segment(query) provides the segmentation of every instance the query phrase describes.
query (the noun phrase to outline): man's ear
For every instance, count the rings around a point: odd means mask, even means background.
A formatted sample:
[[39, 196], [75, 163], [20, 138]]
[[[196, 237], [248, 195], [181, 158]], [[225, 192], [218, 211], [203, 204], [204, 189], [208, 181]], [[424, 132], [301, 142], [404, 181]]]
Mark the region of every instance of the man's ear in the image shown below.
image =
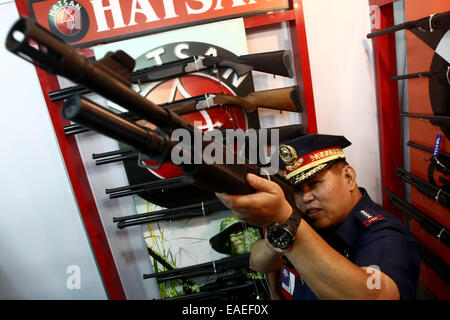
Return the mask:
[[357, 188], [356, 179], [356, 173], [355, 169], [351, 166], [350, 165], [346, 165], [343, 170], [345, 181], [350, 191], [352, 191]]

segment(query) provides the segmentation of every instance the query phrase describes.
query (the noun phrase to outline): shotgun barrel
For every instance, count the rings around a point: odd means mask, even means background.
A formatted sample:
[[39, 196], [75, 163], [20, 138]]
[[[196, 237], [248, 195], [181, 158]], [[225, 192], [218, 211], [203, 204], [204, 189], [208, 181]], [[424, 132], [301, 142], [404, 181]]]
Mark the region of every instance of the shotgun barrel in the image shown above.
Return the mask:
[[416, 220], [421, 226], [433, 236], [438, 239], [448, 247], [450, 246], [450, 233], [448, 229], [411, 204], [400, 198], [399, 196], [387, 189], [384, 190], [389, 196], [388, 201], [393, 204], [400, 209], [406, 214], [410, 216]]
[[424, 31], [428, 31], [431, 32], [435, 30], [448, 30], [450, 27], [450, 11], [446, 11], [448, 12], [439, 13], [415, 20], [406, 22], [390, 27], [377, 31], [370, 33], [367, 36], [369, 39], [390, 33], [406, 29], [409, 29], [417, 27]]

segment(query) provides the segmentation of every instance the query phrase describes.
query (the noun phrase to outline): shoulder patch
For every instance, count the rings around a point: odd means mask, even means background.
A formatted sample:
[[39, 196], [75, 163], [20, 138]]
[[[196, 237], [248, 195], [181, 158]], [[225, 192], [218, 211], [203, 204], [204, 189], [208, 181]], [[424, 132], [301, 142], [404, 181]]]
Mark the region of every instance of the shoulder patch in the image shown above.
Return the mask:
[[386, 220], [386, 218], [385, 216], [381, 214], [375, 215], [370, 213], [365, 210], [360, 210], [359, 215], [361, 219], [359, 220], [361, 221], [363, 226], [366, 228], [368, 227], [374, 223], [384, 220]]

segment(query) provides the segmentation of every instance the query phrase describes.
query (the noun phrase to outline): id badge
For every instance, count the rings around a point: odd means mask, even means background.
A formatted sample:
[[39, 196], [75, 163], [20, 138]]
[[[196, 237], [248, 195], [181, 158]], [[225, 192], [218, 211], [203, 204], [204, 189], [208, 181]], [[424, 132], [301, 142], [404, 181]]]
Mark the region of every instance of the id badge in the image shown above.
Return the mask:
[[286, 300], [292, 300], [292, 296], [294, 292], [295, 286], [295, 284], [299, 278], [299, 275], [297, 271], [286, 266], [282, 266], [281, 271], [281, 278], [282, 294]]

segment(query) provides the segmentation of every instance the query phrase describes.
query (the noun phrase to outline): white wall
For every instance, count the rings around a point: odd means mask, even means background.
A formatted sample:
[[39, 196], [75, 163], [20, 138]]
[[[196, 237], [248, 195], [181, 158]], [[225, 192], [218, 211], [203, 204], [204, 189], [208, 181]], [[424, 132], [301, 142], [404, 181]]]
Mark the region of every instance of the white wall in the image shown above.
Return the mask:
[[357, 181], [359, 185], [366, 188], [373, 200], [378, 203], [382, 203], [381, 177], [375, 79], [374, 74], [372, 46], [371, 41], [366, 39], [366, 34], [370, 32], [370, 15], [368, 1], [356, 0], [337, 1], [333, 0], [303, 0], [304, 13], [311, 70], [318, 129], [318, 133], [343, 135], [352, 142], [351, 146], [345, 149], [348, 161], [354, 166], [358, 174]]
[[[46, 107], [38, 81], [34, 67], [10, 53], [4, 47], [6, 33], [19, 16], [14, 2], [0, 3], [0, 39], [1, 105], [0, 130], [1, 134], [0, 145], [1, 154], [0, 165], [0, 299], [103, 299], [107, 298], [101, 278], [87, 238]], [[66, 282], [71, 274], [66, 274], [67, 268], [73, 264], [80, 268], [80, 289], [69, 290], [66, 286]]]

